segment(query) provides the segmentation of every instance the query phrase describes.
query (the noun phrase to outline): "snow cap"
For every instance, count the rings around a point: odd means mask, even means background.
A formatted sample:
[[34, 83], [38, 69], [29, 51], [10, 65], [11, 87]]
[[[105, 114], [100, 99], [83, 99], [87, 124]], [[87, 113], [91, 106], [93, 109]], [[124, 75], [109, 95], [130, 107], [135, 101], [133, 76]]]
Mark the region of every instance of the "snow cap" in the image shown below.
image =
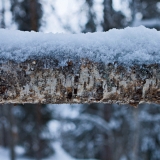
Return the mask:
[[0, 29], [0, 60], [12, 60], [18, 62], [22, 62], [29, 59], [36, 58], [50, 57], [51, 58], [56, 59], [60, 62], [59, 65], [63, 65], [68, 59], [72, 60], [84, 58], [97, 62], [112, 63], [116, 62], [128, 65], [131, 65], [136, 63], [143, 64], [160, 63], [160, 32], [155, 29], [149, 29], [141, 26], [139, 27], [133, 27], [135, 28], [128, 27], [124, 29], [113, 29], [106, 32], [101, 32], [81, 34], [55, 34], [51, 33], [29, 32], [16, 31], [4, 29]]

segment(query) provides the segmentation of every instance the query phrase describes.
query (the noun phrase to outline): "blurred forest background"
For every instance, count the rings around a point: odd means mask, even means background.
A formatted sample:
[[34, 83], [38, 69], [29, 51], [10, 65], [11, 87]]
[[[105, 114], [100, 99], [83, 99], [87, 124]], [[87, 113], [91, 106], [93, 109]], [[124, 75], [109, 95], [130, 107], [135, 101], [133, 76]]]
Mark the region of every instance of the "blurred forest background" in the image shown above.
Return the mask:
[[[127, 105], [122, 106], [105, 104], [65, 105], [40, 105], [27, 104], [23, 105], [0, 105], [0, 149], [5, 148], [10, 150], [10, 160], [14, 160], [22, 158], [39, 160], [48, 158], [53, 155], [52, 160], [67, 160], [63, 159], [53, 158], [57, 151], [55, 145], [58, 142], [65, 151], [75, 159], [88, 159], [111, 160], [160, 160], [160, 106], [155, 104], [147, 104], [139, 105], [137, 109]], [[123, 28], [129, 26], [136, 26], [143, 25], [149, 28], [155, 28], [160, 31], [160, 1], [156, 0], [0, 0], [0, 28], [16, 29], [24, 31], [57, 32], [71, 33], [105, 31], [114, 28]], [[2, 156], [3, 152], [0, 152], [0, 157]]]

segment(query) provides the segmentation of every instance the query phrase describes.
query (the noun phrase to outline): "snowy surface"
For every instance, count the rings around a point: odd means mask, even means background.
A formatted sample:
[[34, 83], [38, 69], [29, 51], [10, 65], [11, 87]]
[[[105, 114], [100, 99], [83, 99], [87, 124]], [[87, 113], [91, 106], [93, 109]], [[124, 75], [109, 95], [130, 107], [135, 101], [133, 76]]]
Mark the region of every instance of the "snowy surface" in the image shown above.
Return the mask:
[[128, 27], [120, 30], [116, 29], [113, 29], [107, 32], [101, 32], [82, 34], [59, 34], [47, 33], [25, 32], [9, 30], [0, 29], [0, 60], [13, 60], [19, 62], [27, 60], [25, 59], [34, 58], [51, 57], [56, 59], [60, 61], [59, 65], [64, 65], [67, 60], [77, 60], [80, 58], [89, 58], [90, 60], [107, 63], [112, 63], [116, 61], [120, 63], [129, 64], [138, 63], [142, 64], [143, 63], [147, 64], [150, 63], [160, 63], [160, 32], [154, 29], [148, 29], [142, 26], [133, 28]]
[[[48, 158], [44, 158], [43, 160], [76, 160], [74, 159], [68, 154], [64, 151], [59, 142], [57, 142], [53, 144], [53, 146], [55, 150], [55, 154], [52, 156]], [[9, 154], [10, 154], [8, 149], [7, 149], [0, 147], [0, 160], [10, 160]], [[31, 159], [23, 157], [22, 159], [22, 157], [20, 158], [17, 157], [17, 160], [31, 160]]]
[[3, 160], [9, 160], [9, 151], [8, 150], [1, 147], [0, 148], [0, 159]]
[[[52, 156], [51, 157], [42, 159], [43, 160], [83, 160], [81, 159], [76, 159], [72, 158], [69, 154], [65, 152], [63, 148], [61, 146], [59, 142], [55, 142], [53, 145], [53, 146], [55, 150], [55, 154]], [[10, 152], [9, 154], [9, 149], [7, 149], [0, 147], [0, 160], [10, 160], [10, 155], [9, 157]], [[31, 159], [23, 157], [19, 158], [21, 157], [17, 157], [16, 160], [33, 160], [35, 159]], [[93, 159], [84, 159], [87, 160], [95, 160]]]
[[58, 142], [54, 144], [55, 154], [53, 157], [49, 157], [51, 158], [47, 160], [55, 160], [53, 159], [58, 160], [74, 160], [72, 157], [63, 150], [59, 142]]

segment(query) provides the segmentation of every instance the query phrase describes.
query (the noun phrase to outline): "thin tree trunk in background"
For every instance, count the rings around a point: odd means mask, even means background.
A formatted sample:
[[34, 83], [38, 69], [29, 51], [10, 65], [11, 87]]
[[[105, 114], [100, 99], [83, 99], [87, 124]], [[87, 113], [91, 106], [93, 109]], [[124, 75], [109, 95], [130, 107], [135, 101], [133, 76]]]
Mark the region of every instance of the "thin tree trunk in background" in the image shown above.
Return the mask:
[[8, 145], [7, 140], [8, 135], [6, 131], [5, 125], [2, 121], [2, 139], [1, 137], [2, 141], [2, 145], [3, 147], [7, 147], [8, 146], [7, 143]]
[[112, 17], [113, 9], [112, 4], [113, 6], [112, 1], [113, 0], [104, 0], [103, 3], [104, 8], [103, 11], [103, 24], [102, 22], [103, 31], [107, 31], [112, 28], [113, 28], [112, 22], [113, 23]]
[[134, 0], [132, 0], [130, 6], [132, 14], [131, 15], [132, 17], [131, 26], [135, 26], [134, 25], [136, 18], [136, 1]]
[[138, 148], [139, 144], [139, 138], [140, 126], [139, 128], [140, 124], [139, 117], [138, 118], [139, 113], [139, 109], [137, 108], [136, 108], [133, 113], [134, 115], [135, 130], [134, 134], [132, 135], [134, 135], [133, 148], [133, 156], [132, 160], [137, 160], [138, 158], [138, 154], [139, 146]]
[[[104, 152], [102, 154], [102, 160], [113, 160], [112, 149], [113, 147], [112, 146], [113, 142], [111, 141], [112, 139], [112, 137], [110, 137], [105, 134], [104, 133], [105, 141], [109, 143], [105, 144], [104, 148]], [[109, 121], [111, 117], [112, 108], [111, 110], [112, 107], [111, 104], [104, 104], [103, 107], [103, 117], [105, 121], [109, 122]]]
[[7, 109], [5, 107], [7, 106], [3, 105], [1, 107], [0, 105], [1, 109], [1, 115], [2, 121], [1, 119], [2, 129], [2, 138], [1, 136], [2, 142], [2, 146], [4, 147], [8, 147], [8, 140], [7, 142], [8, 138], [8, 132], [6, 131], [8, 131], [6, 127], [5, 123], [8, 123], [4, 121], [7, 121], [7, 117], [5, 116], [7, 116], [5, 110]]
[[2, 105], [0, 105], [0, 145], [3, 146], [4, 146], [3, 139], [3, 114]]
[[30, 7], [31, 21], [31, 30], [33, 30], [37, 32], [38, 30], [37, 17], [37, 6], [36, 8], [37, 3], [36, 0], [30, 0]]
[[41, 160], [41, 147], [40, 136], [41, 130], [40, 132], [41, 126], [41, 105], [39, 104], [35, 106], [35, 112], [36, 116], [35, 114], [36, 118], [36, 139], [37, 145], [36, 143], [37, 148], [36, 153], [36, 158], [37, 160]]
[[1, 10], [1, 28], [5, 28], [5, 0], [1, 0], [2, 7]]
[[132, 24], [133, 24], [135, 20], [135, 15], [136, 17], [135, 13], [136, 14], [135, 1], [136, 0], [132, 0], [132, 6], [131, 4], [132, 8], [131, 6], [132, 10]]
[[15, 122], [14, 124], [15, 121], [13, 113], [13, 105], [8, 105], [9, 118], [8, 116], [10, 124], [10, 160], [15, 160]]

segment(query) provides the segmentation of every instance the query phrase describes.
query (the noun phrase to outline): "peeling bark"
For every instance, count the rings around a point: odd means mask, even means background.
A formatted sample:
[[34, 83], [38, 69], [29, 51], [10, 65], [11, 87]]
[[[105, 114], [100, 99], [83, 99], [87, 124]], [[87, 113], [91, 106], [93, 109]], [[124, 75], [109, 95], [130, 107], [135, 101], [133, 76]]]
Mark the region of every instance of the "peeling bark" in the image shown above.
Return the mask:
[[160, 64], [144, 65], [134, 65], [130, 67], [118, 64], [106, 64], [94, 62], [84, 59], [83, 59], [78, 62], [67, 61], [66, 66], [60, 67], [59, 65], [59, 61], [48, 58], [42, 60], [40, 58], [35, 60], [31, 59], [27, 61], [19, 63], [11, 61], [6, 62], [0, 64], [0, 103], [41, 103], [45, 104], [54, 103], [91, 103], [95, 102], [102, 103], [109, 103], [130, 104], [134, 106], [140, 103], [145, 102], [149, 102], [160, 103]]

